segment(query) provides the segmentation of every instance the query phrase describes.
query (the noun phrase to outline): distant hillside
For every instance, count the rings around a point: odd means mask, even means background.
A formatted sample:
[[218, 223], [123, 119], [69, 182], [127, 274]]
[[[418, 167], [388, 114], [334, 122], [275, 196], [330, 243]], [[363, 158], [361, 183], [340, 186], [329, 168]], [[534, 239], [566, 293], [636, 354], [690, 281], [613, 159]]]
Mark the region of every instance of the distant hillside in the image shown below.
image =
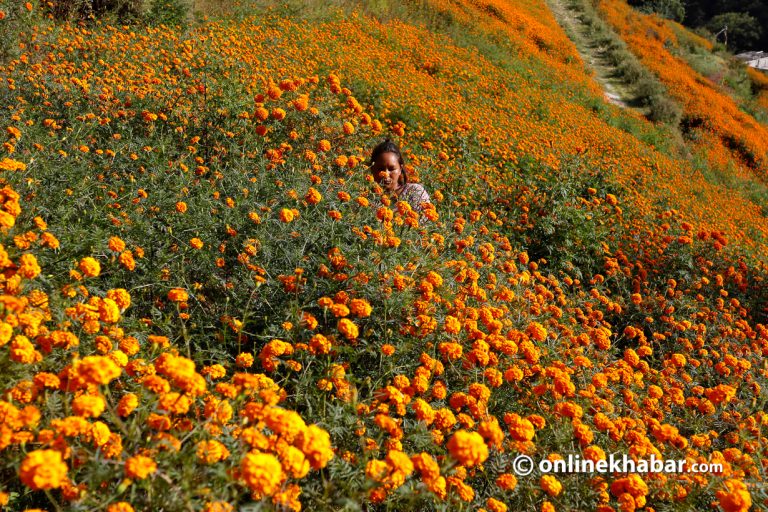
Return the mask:
[[[629, 83], [635, 78], [674, 113], [661, 124], [645, 111], [613, 105], [545, 0], [378, 0], [294, 1], [0, 2], [0, 483], [0, 506], [13, 510], [132, 511], [521, 511], [748, 510], [768, 507], [764, 481], [768, 416], [768, 209], [765, 82], [677, 23], [633, 10], [622, 0], [578, 1], [602, 32], [586, 44], [611, 47], [605, 60]], [[371, 163], [372, 149], [387, 138], [397, 144], [380, 158]], [[667, 472], [641, 469], [655, 459]], [[430, 196], [411, 197], [415, 182]]]

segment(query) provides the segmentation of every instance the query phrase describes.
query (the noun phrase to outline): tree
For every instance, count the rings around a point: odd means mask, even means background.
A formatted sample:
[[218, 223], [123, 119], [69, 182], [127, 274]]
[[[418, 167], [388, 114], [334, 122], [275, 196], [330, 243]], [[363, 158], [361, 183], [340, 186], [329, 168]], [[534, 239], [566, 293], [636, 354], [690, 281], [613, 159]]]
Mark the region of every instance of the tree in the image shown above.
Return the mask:
[[643, 11], [656, 13], [663, 17], [674, 20], [675, 21], [682, 22], [685, 16], [685, 6], [682, 0], [630, 0], [629, 4], [638, 8]]
[[730, 50], [736, 53], [742, 51], [755, 49], [754, 46], [760, 39], [762, 35], [762, 29], [756, 18], [744, 12], [728, 12], [714, 16], [707, 24], [706, 27], [715, 34], [727, 27], [727, 44]]

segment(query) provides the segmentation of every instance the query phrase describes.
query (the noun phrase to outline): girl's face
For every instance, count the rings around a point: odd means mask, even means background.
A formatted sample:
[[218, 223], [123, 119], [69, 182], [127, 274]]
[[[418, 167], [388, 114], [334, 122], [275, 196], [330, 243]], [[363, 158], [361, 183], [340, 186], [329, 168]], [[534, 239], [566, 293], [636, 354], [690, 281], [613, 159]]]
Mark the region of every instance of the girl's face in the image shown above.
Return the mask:
[[379, 155], [374, 163], [372, 170], [375, 180], [387, 190], [394, 193], [402, 184], [402, 169], [399, 163], [399, 157], [394, 153], [390, 152], [386, 152]]

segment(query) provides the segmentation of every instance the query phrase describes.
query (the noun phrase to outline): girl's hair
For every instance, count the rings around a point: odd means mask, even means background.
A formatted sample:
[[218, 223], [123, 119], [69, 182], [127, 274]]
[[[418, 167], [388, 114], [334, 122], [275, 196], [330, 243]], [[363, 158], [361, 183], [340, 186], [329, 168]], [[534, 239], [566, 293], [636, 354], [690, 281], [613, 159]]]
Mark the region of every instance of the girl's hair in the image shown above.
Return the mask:
[[408, 176], [405, 167], [405, 163], [399, 147], [395, 142], [388, 138], [387, 138], [373, 148], [369, 164], [369, 168], [372, 168], [379, 156], [384, 153], [392, 153], [397, 155], [400, 167], [401, 167], [401, 173], [404, 183], [408, 183]]

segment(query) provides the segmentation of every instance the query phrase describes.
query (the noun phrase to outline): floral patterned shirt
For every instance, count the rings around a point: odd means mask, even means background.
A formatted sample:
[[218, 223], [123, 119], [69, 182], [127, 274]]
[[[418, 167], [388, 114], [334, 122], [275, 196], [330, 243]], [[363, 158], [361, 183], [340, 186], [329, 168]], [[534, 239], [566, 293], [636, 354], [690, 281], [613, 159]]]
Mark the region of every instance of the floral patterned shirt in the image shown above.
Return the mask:
[[408, 202], [415, 211], [420, 212], [423, 210], [422, 203], [431, 203], [430, 197], [425, 188], [421, 184], [415, 183], [406, 183], [398, 193], [398, 200], [402, 200]]

